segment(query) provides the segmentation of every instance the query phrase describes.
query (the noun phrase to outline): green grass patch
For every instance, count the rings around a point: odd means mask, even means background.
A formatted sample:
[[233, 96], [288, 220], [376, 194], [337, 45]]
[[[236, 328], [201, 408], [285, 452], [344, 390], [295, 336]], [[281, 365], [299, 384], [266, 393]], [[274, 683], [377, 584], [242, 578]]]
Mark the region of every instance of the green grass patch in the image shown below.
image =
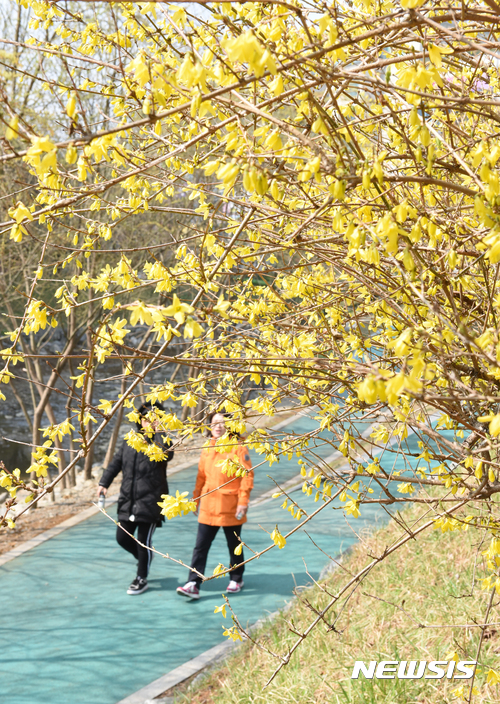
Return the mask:
[[[456, 652], [460, 660], [475, 660], [482, 628], [460, 628], [458, 624], [483, 623], [491, 593], [481, 590], [478, 578], [484, 575], [482, 551], [489, 543], [481, 544], [483, 535], [477, 530], [444, 533], [431, 529], [408, 543], [373, 569], [347, 600], [341, 597], [322, 622], [307, 638], [268, 687], [264, 688], [280, 662], [265, 650], [284, 656], [297, 638], [291, 629], [302, 633], [329, 600], [341, 590], [347, 580], [370, 562], [369, 555], [379, 555], [402, 534], [402, 528], [392, 521], [387, 527], [367, 536], [344, 557], [342, 564], [318, 585], [300, 591], [291, 606], [252, 634], [256, 644], [246, 642], [226, 661], [206, 674], [202, 681], [177, 690], [174, 701], [195, 704], [320, 704], [324, 702], [339, 704], [421, 704], [465, 701], [455, 690], [465, 683], [463, 695], [468, 700], [469, 680], [367, 680], [361, 675], [357, 681], [350, 678], [355, 660], [446, 660], [451, 651]], [[485, 684], [488, 668], [500, 669], [500, 626], [499, 599], [495, 597], [484, 637], [473, 702], [500, 702], [500, 686]], [[412, 506], [402, 513], [408, 526], [422, 513], [422, 507]], [[418, 625], [440, 626], [444, 628], [423, 628]], [[237, 597], [231, 602], [237, 614]]]

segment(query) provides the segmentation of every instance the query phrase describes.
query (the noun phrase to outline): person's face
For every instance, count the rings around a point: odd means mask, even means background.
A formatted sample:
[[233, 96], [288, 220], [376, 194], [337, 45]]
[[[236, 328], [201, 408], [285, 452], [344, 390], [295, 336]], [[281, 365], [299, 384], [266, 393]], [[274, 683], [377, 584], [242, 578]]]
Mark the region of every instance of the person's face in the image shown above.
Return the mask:
[[154, 421], [152, 422], [145, 418], [141, 418], [141, 424], [143, 428], [146, 432], [156, 432], [159, 423], [158, 421]]
[[212, 419], [211, 424], [211, 430], [212, 436], [216, 439], [220, 438], [225, 434], [226, 430], [225, 421], [225, 417], [221, 414], [215, 414]]

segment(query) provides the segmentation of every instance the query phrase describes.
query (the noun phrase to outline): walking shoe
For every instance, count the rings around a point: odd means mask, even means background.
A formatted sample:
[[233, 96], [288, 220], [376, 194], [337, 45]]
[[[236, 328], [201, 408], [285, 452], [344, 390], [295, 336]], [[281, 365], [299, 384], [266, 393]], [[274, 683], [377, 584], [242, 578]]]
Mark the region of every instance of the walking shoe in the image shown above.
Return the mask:
[[237, 582], [233, 580], [232, 579], [229, 583], [228, 587], [226, 588], [226, 592], [231, 593], [237, 593], [241, 591], [244, 585], [243, 581], [239, 582]]
[[183, 586], [176, 589], [177, 593], [188, 598], [196, 600], [200, 598], [199, 589], [195, 581], [190, 581]]
[[144, 592], [148, 589], [148, 585], [147, 580], [139, 577], [136, 577], [127, 590], [127, 594], [132, 595], [136, 595], [140, 594]]

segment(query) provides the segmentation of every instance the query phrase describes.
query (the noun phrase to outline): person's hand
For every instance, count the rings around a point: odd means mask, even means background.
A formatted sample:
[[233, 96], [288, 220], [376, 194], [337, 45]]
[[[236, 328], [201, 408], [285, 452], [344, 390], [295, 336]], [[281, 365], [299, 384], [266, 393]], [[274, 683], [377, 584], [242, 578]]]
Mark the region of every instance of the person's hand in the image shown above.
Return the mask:
[[240, 520], [246, 515], [248, 507], [244, 505], [238, 505], [236, 511], [235, 517], [237, 517], [239, 521]]
[[99, 497], [102, 493], [105, 497], [107, 493], [107, 488], [102, 486], [98, 486], [97, 489], [97, 499], [99, 499]]

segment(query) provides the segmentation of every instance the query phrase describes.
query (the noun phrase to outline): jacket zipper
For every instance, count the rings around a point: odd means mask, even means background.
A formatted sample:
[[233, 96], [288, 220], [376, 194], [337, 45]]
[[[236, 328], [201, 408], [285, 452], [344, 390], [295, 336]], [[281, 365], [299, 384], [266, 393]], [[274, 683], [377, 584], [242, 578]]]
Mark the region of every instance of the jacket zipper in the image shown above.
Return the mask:
[[132, 482], [131, 499], [131, 505], [130, 516], [135, 516], [135, 492], [136, 476], [136, 472], [137, 452], [136, 450], [134, 455], [133, 470]]

